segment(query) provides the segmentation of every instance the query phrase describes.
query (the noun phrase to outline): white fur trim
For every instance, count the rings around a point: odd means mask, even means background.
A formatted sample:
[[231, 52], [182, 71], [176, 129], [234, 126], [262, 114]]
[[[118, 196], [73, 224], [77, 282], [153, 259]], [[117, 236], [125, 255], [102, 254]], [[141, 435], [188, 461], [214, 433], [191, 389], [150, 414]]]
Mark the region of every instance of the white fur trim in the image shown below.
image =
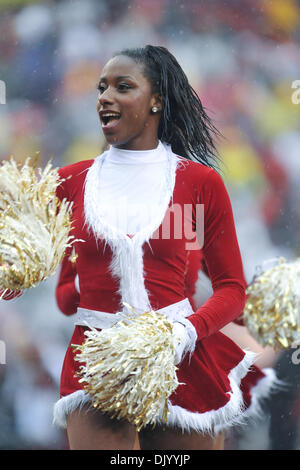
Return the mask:
[[[165, 151], [167, 152], [168, 162], [166, 173], [166, 183], [162, 192], [161, 199], [161, 203], [158, 210], [150, 224], [138, 232], [131, 238], [106, 222], [101, 211], [101, 205], [99, 201], [100, 188], [101, 168], [107, 155], [107, 151], [101, 156], [96, 158], [94, 162], [89, 169], [86, 177], [85, 184], [84, 203], [85, 219], [87, 226], [92, 230], [96, 239], [102, 239], [110, 246], [113, 254], [111, 264], [112, 273], [120, 280], [119, 293], [121, 297], [121, 303], [127, 303], [139, 311], [151, 310], [149, 298], [145, 287], [143, 255], [143, 247], [144, 243], [148, 243], [150, 238], [162, 222], [172, 197], [175, 184], [177, 164], [181, 160], [173, 154], [170, 146], [163, 145]], [[125, 307], [122, 311], [126, 311]]]
[[90, 402], [90, 396], [82, 390], [78, 390], [78, 391], [63, 397], [56, 402], [54, 406], [53, 417], [53, 423], [57, 426], [62, 428], [66, 428], [66, 420], [67, 416], [75, 410], [75, 409], [80, 408], [85, 404]]
[[251, 404], [248, 409], [244, 412], [244, 416], [247, 420], [252, 419], [261, 419], [264, 415], [262, 407], [263, 400], [267, 398], [273, 393], [280, 390], [285, 389], [289, 386], [287, 383], [277, 378], [276, 374], [274, 369], [270, 368], [264, 368], [262, 370], [266, 376], [259, 381], [255, 386], [251, 388]]
[[254, 362], [257, 356], [256, 354], [250, 351], [244, 351], [245, 355], [243, 359], [235, 368], [231, 370], [228, 376], [230, 382], [231, 392], [228, 392], [230, 399], [226, 405], [218, 409], [200, 413], [191, 412], [181, 407], [169, 403], [169, 415], [167, 423], [168, 426], [175, 426], [181, 428], [182, 432], [189, 432], [194, 431], [204, 433], [214, 434], [216, 426], [222, 425], [222, 428], [226, 428], [235, 424], [243, 422], [243, 414], [244, 406], [242, 393], [240, 389], [240, 383], [243, 377], [248, 373], [251, 366]]
[[[262, 404], [264, 400], [270, 396], [270, 394], [275, 392], [287, 386], [287, 384], [277, 378], [274, 369], [268, 368], [261, 369], [266, 376], [260, 380], [259, 380], [257, 384], [251, 388], [251, 403], [249, 407], [243, 412], [243, 421], [234, 423], [234, 424], [239, 425], [243, 424], [243, 425], [247, 424], [251, 420], [263, 419], [264, 415], [265, 415], [262, 408]], [[226, 430], [226, 426], [222, 425], [216, 426], [215, 431], [217, 433]]]
[[[182, 432], [189, 432], [193, 431], [213, 434], [232, 425], [245, 423], [245, 417], [243, 398], [240, 388], [240, 383], [242, 379], [249, 371], [257, 356], [256, 354], [250, 351], [245, 351], [245, 355], [243, 359], [229, 374], [231, 392], [228, 392], [230, 399], [226, 405], [218, 409], [200, 413], [191, 412], [179, 406], [173, 405], [169, 402], [169, 413], [167, 426], [181, 428]], [[66, 418], [68, 414], [90, 401], [90, 397], [82, 390], [80, 390], [62, 398], [55, 404], [54, 411], [54, 423], [61, 427], [66, 427]], [[267, 396], [274, 383], [275, 378], [270, 371], [267, 382], [259, 384], [253, 389], [262, 390], [253, 401], [253, 407], [257, 409], [258, 405], [258, 399], [262, 396]]]

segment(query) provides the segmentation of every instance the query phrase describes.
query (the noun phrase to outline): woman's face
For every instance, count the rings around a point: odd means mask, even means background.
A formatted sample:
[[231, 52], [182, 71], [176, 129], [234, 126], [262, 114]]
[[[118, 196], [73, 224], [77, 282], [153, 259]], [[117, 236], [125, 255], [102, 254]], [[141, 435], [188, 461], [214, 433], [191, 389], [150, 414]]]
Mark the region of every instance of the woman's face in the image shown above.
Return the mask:
[[[143, 68], [132, 59], [126, 56], [119, 55], [113, 58], [104, 66], [98, 85], [99, 93], [97, 103], [97, 108], [103, 132], [108, 143], [115, 147], [134, 150], [145, 150], [157, 147], [157, 135], [161, 106], [158, 94], [152, 92], [150, 83], [143, 73]], [[158, 112], [154, 114], [150, 111], [153, 106], [158, 107]]]

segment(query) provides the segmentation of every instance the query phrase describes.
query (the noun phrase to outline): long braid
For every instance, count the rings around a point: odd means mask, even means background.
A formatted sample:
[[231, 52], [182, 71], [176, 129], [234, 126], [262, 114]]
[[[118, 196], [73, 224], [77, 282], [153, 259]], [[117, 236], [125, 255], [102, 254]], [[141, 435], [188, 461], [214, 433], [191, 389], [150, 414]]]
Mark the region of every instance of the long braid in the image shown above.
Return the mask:
[[153, 92], [158, 92], [162, 100], [162, 112], [158, 130], [158, 138], [171, 145], [173, 152], [188, 159], [192, 159], [217, 170], [218, 153], [215, 146], [214, 139], [221, 136], [219, 132], [215, 127], [206, 112], [196, 92], [189, 83], [186, 75], [173, 55], [165, 47], [148, 45], [143, 48], [131, 49], [125, 49], [115, 55], [126, 55], [144, 66], [144, 73], [152, 85]]

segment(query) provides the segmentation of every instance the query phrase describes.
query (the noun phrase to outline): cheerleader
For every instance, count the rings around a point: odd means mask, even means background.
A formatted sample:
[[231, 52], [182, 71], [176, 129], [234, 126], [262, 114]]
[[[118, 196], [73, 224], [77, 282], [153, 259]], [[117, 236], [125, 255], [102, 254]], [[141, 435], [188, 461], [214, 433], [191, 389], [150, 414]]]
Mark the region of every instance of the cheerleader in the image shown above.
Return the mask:
[[[262, 418], [264, 414], [260, 406], [263, 400], [270, 397], [276, 383], [274, 371], [272, 367], [278, 354], [271, 348], [264, 348], [255, 341], [247, 331], [241, 314], [238, 318], [234, 319], [232, 323], [223, 327], [222, 332], [231, 338], [241, 347], [246, 348], [250, 348], [259, 355], [251, 369], [251, 374], [247, 374], [243, 381], [249, 380], [249, 384], [241, 389], [247, 392], [244, 394], [245, 414], [249, 418], [246, 422], [251, 422], [252, 419]], [[72, 256], [65, 256], [62, 262], [58, 281], [56, 289], [56, 296], [57, 304], [62, 313], [68, 316], [74, 315], [77, 311], [80, 301], [80, 292], [75, 259], [72, 263]], [[197, 310], [203, 302], [203, 296], [207, 295], [205, 283], [200, 281], [197, 287], [197, 282], [199, 278], [203, 280], [204, 275], [208, 282], [209, 276], [201, 250], [198, 249], [187, 252], [187, 256], [185, 276], [185, 294], [192, 306], [193, 310]], [[214, 445], [214, 449], [222, 449], [224, 445], [225, 434], [220, 426], [217, 430]], [[138, 435], [134, 449], [140, 449]], [[202, 298], [202, 302], [197, 295], [203, 288]], [[143, 436], [145, 441], [145, 431]]]
[[[132, 449], [136, 435], [135, 427], [125, 421], [116, 421], [91, 408], [89, 396], [85, 394], [76, 374], [79, 367], [71, 344], [81, 344], [85, 338], [86, 323], [100, 329], [110, 328], [117, 320], [124, 302], [143, 311], [151, 308], [165, 313], [172, 322], [174, 334], [180, 337], [176, 349], [177, 376], [180, 384], [170, 398], [167, 425], [141, 430], [139, 436], [142, 449], [216, 449], [216, 432], [243, 420], [244, 413], [256, 402], [251, 400], [251, 370], [256, 354], [241, 349], [219, 330], [239, 316], [245, 304], [245, 282], [230, 200], [222, 179], [216, 169], [217, 158], [213, 138], [217, 133], [177, 61], [165, 48], [148, 46], [140, 49], [123, 51], [115, 55], [103, 68], [98, 87], [97, 109], [103, 131], [110, 148], [99, 157], [62, 168], [59, 175], [66, 181], [59, 187], [58, 196], [73, 201], [73, 216], [74, 236], [86, 242], [76, 244], [76, 269], [80, 291], [75, 319], [75, 328], [64, 362], [61, 380], [61, 397], [55, 407], [55, 422], [67, 429], [71, 449]], [[182, 229], [179, 237], [178, 220], [184, 227], [187, 219], [203, 243], [202, 251], [214, 292], [203, 305], [194, 311], [185, 293], [185, 275], [188, 253], [191, 249], [191, 236]], [[197, 207], [204, 208], [203, 234], [197, 220]], [[168, 238], [162, 233], [167, 225], [169, 230]], [[77, 296], [73, 285], [71, 294]]]
[[[72, 346], [83, 344], [88, 326], [103, 330], [109, 328], [131, 310], [127, 305], [141, 312], [153, 309], [166, 315], [171, 322], [176, 343], [175, 360], [179, 385], [169, 399], [167, 423], [158, 420], [155, 429], [143, 428], [139, 434], [141, 449], [216, 449], [218, 431], [243, 422], [246, 411], [258, 403], [252, 399], [252, 368], [256, 354], [242, 349], [219, 330], [239, 316], [245, 305], [245, 282], [230, 200], [224, 184], [217, 170], [217, 159], [214, 138], [218, 134], [176, 59], [164, 47], [147, 47], [120, 51], [104, 66], [98, 84], [97, 112], [109, 149], [96, 158], [64, 167], [59, 172], [63, 182], [57, 190], [58, 198], [73, 201], [73, 236], [79, 241], [74, 244], [79, 295], [74, 285], [61, 301], [60, 307], [64, 309], [72, 295], [77, 299], [69, 314], [74, 313], [75, 329], [65, 356], [61, 377], [60, 398], [54, 407], [54, 420], [57, 425], [66, 427], [71, 449], [132, 449], [136, 440], [136, 428], [127, 421], [114, 420], [92, 407], [89, 395], [85, 393], [78, 375], [80, 364], [75, 358], [76, 352]], [[185, 275], [189, 253], [199, 239], [213, 290], [211, 297], [197, 309], [193, 308], [185, 292]]]

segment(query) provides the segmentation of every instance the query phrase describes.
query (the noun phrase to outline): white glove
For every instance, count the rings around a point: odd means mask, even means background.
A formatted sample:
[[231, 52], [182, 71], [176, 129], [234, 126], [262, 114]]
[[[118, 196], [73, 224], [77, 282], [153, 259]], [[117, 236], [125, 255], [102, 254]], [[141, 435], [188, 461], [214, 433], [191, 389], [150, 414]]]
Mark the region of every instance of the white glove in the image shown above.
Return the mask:
[[174, 338], [175, 354], [175, 365], [178, 365], [182, 360], [185, 354], [189, 348], [190, 340], [189, 333], [188, 335], [187, 329], [184, 325], [178, 322], [174, 322], [172, 330]]

